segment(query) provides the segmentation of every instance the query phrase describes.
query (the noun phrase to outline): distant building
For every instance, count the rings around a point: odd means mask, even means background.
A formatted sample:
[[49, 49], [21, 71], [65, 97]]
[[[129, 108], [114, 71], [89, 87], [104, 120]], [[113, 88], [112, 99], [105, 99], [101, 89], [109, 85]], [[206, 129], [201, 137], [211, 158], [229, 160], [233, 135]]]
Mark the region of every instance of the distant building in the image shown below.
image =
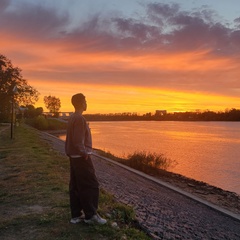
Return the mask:
[[156, 110], [155, 115], [156, 116], [162, 116], [167, 114], [167, 110]]

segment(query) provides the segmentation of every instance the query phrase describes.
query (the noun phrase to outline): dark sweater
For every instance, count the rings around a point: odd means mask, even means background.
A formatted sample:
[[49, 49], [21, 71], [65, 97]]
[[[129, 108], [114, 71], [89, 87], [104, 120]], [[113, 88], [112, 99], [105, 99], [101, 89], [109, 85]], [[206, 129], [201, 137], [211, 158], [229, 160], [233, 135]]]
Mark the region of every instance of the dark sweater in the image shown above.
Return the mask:
[[70, 117], [68, 122], [66, 140], [65, 145], [65, 150], [66, 154], [70, 157], [77, 157], [82, 156], [84, 157], [92, 151], [92, 143], [91, 132], [89, 127], [84, 117], [79, 113], [75, 113], [70, 116]]

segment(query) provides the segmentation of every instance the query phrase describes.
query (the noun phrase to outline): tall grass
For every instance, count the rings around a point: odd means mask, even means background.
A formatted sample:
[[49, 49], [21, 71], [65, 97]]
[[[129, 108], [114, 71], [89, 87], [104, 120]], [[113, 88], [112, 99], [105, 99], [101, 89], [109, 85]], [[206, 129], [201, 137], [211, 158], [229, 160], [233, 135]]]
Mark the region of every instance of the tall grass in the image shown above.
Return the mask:
[[159, 169], [166, 170], [170, 167], [172, 167], [175, 163], [175, 161], [174, 161], [169, 158], [168, 158], [161, 153], [154, 153], [143, 151], [137, 151], [132, 154], [127, 155], [127, 160], [124, 161], [124, 164], [128, 165], [128, 166], [143, 172], [149, 174], [157, 173]]
[[172, 165], [173, 161], [169, 158], [165, 157], [164, 154], [160, 153], [154, 153], [143, 151], [137, 151], [132, 154], [129, 154], [128, 157], [128, 165], [136, 168], [140, 170], [145, 172], [149, 169], [155, 168], [160, 169], [158, 168], [165, 170], [169, 168]]
[[159, 153], [154, 153], [143, 151], [136, 151], [132, 154], [128, 154], [126, 158], [121, 158], [116, 156], [109, 152], [105, 152], [101, 150], [97, 149], [97, 151], [100, 155], [121, 163], [135, 169], [148, 174], [157, 174], [159, 173], [159, 169], [163, 170], [167, 170], [171, 167], [174, 167], [177, 163], [176, 161], [169, 158], [164, 155], [165, 154]]

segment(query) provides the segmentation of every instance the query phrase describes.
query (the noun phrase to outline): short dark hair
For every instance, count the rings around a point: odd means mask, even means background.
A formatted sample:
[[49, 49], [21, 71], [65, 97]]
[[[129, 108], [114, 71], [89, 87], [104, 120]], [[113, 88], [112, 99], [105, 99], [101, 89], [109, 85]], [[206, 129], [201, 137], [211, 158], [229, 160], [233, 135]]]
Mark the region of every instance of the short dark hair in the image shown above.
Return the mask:
[[82, 93], [78, 93], [78, 94], [73, 95], [71, 101], [72, 105], [76, 108], [78, 108], [81, 104], [85, 102], [85, 97]]

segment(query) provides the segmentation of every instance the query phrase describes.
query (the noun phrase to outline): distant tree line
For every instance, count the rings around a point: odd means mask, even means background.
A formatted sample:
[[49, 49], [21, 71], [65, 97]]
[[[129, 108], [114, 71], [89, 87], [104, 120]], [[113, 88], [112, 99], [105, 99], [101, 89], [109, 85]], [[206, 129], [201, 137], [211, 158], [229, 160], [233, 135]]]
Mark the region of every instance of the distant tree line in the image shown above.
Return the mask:
[[220, 112], [208, 111], [210, 110], [199, 112], [201, 111], [191, 112], [185, 112], [169, 114], [162, 116], [158, 116], [159, 120], [169, 120], [188, 121], [240, 121], [240, 109], [237, 109], [233, 108], [229, 110], [225, 110], [224, 112]]
[[84, 114], [85, 118], [89, 121], [148, 121], [146, 120], [153, 121], [240, 121], [240, 109], [231, 108], [233, 109], [228, 109], [223, 112], [216, 112], [208, 110], [204, 111], [186, 112], [179, 112], [160, 114], [154, 114], [148, 113], [141, 115], [136, 114], [138, 113], [130, 113], [102, 114]]

